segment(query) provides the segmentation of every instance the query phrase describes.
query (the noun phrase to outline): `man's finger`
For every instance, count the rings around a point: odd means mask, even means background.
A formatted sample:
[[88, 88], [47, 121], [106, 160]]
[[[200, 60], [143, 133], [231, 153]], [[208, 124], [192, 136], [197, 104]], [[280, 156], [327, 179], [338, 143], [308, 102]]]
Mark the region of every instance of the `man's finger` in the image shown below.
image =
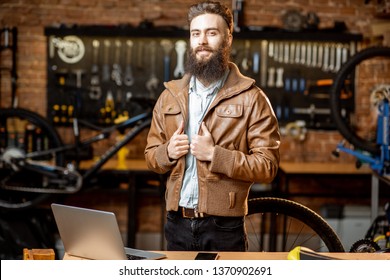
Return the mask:
[[184, 121], [182, 120], [178, 128], [174, 133], [175, 135], [182, 134], [184, 130]]
[[211, 134], [208, 129], [204, 122], [202, 122], [201, 126], [201, 130], [202, 130], [204, 135], [210, 135]]

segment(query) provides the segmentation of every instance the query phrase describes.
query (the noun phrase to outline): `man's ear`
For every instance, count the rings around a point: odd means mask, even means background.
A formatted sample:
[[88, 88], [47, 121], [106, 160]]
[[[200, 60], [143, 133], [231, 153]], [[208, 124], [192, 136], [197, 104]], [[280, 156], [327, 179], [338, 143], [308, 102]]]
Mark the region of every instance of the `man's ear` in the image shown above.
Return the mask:
[[232, 45], [233, 40], [233, 36], [229, 31], [228, 34], [228, 44], [230, 48]]

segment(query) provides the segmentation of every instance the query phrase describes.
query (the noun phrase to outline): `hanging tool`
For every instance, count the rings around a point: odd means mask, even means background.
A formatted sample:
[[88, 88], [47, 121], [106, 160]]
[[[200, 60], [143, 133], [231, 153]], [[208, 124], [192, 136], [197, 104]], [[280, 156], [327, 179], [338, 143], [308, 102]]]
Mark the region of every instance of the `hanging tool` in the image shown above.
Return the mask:
[[177, 54], [177, 63], [176, 67], [174, 71], [174, 77], [178, 78], [183, 76], [185, 72], [184, 63], [184, 57], [186, 50], [187, 44], [184, 40], [180, 40], [175, 43], [175, 50]]
[[124, 79], [124, 84], [127, 86], [132, 86], [134, 83], [134, 78], [132, 68], [132, 57], [133, 41], [131, 40], [126, 40], [126, 65]]
[[163, 39], [160, 43], [164, 51], [164, 82], [166, 82], [170, 80], [170, 69], [171, 53], [174, 47], [174, 46], [171, 40], [165, 39]]
[[149, 46], [150, 52], [150, 76], [148, 80], [146, 82], [146, 87], [150, 94], [150, 98], [155, 98], [156, 93], [155, 91], [157, 90], [159, 83], [159, 79], [157, 78], [156, 69], [156, 53], [157, 49], [156, 42], [152, 41]]
[[[262, 40], [261, 43], [261, 52], [260, 57], [261, 55], [260, 78], [260, 84], [262, 87], [266, 87], [267, 85], [267, 51], [269, 56], [268, 44], [268, 41], [266, 40]], [[270, 45], [271, 43], [271, 42], [269, 43]]]
[[104, 51], [103, 62], [102, 75], [102, 79], [104, 82], [108, 82], [110, 79], [110, 72], [109, 59], [109, 55], [111, 42], [108, 40], [104, 40]]
[[90, 88], [89, 97], [92, 99], [100, 99], [101, 95], [101, 90], [99, 76], [98, 55], [99, 53], [100, 43], [97, 39], [92, 41], [93, 52], [91, 72]]
[[120, 57], [122, 44], [120, 40], [115, 40], [115, 50], [114, 63], [112, 68], [111, 77], [111, 78], [115, 83], [118, 87], [122, 86], [122, 70], [120, 62]]

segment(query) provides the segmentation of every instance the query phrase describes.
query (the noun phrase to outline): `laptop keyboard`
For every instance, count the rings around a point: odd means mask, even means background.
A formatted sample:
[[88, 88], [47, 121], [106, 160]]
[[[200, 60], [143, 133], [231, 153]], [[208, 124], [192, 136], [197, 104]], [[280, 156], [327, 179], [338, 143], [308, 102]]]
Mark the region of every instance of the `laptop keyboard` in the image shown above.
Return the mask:
[[134, 255], [128, 254], [126, 254], [128, 260], [139, 260], [146, 259], [146, 257]]

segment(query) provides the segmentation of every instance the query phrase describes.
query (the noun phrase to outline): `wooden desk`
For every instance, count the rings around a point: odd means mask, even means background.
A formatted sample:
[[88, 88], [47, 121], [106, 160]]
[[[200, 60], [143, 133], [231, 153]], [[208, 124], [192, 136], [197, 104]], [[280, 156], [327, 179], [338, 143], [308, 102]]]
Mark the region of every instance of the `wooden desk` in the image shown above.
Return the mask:
[[280, 162], [280, 168], [284, 173], [289, 174], [318, 174], [335, 175], [339, 174], [343, 175], [347, 174], [351, 175], [362, 174], [369, 175], [372, 173], [369, 167], [363, 165], [360, 169], [356, 168], [355, 164], [349, 163], [330, 163], [308, 162]]
[[[219, 256], [218, 260], [287, 260], [288, 252], [219, 252]], [[322, 255], [344, 260], [390, 260], [390, 253], [319, 253]], [[164, 253], [167, 257], [161, 260], [194, 260], [197, 252], [191, 252], [183, 251], [185, 252], [169, 251], [157, 251]], [[69, 255], [65, 254], [63, 260], [81, 260], [81, 258], [74, 257]]]

